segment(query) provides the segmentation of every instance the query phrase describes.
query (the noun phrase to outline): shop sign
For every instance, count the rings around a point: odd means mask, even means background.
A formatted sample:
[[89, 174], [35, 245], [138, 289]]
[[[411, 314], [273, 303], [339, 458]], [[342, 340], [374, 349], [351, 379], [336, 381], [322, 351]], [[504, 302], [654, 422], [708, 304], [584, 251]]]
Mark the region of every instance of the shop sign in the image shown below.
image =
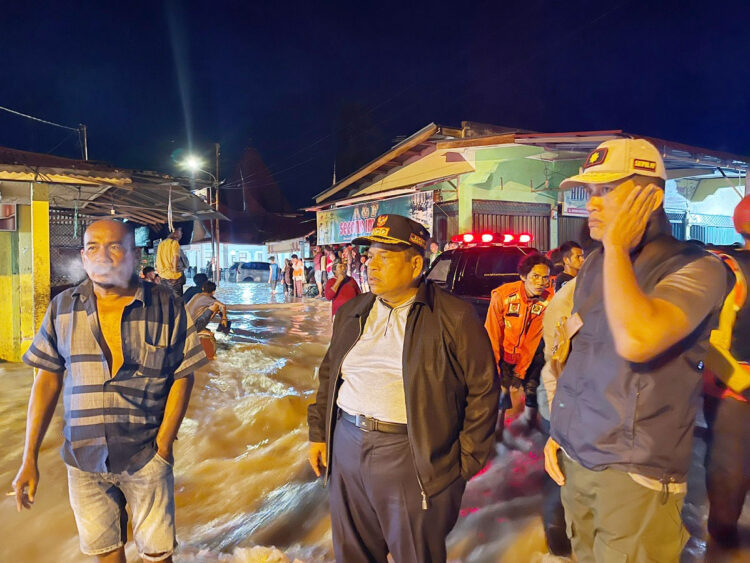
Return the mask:
[[563, 200], [562, 211], [563, 215], [585, 217], [589, 216], [586, 208], [589, 198], [585, 188], [581, 186], [577, 186], [563, 191]]
[[322, 245], [347, 243], [357, 237], [369, 235], [372, 230], [376, 216], [384, 214], [396, 214], [406, 216], [422, 224], [431, 232], [433, 220], [433, 191], [427, 191], [394, 198], [369, 202], [317, 212], [317, 244]]

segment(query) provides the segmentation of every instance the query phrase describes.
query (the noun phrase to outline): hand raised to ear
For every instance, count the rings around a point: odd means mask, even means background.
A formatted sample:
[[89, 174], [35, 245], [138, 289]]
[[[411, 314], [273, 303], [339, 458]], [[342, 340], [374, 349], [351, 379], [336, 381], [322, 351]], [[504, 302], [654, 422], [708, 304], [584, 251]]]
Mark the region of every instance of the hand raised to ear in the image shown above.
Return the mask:
[[650, 217], [662, 204], [665, 192], [652, 183], [645, 187], [635, 186], [628, 195], [616, 213], [613, 220], [605, 226], [602, 241], [605, 247], [621, 247], [630, 251], [641, 241]]

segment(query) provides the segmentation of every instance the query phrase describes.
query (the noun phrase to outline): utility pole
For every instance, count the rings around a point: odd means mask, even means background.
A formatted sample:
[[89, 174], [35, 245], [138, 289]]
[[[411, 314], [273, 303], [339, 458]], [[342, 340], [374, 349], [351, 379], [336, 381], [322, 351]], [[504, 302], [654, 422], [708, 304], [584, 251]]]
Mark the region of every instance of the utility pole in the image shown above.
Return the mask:
[[[218, 217], [214, 217], [215, 249], [216, 263], [214, 271], [215, 282], [218, 287], [220, 280], [221, 263], [220, 258], [220, 230]], [[214, 196], [215, 210], [219, 213], [219, 167], [220, 147], [220, 143], [215, 143], [215, 167], [214, 188], [215, 198]]]
[[89, 161], [88, 154], [87, 131], [87, 126], [84, 124], [79, 124], [79, 132], [81, 136], [82, 140], [82, 147], [84, 160]]

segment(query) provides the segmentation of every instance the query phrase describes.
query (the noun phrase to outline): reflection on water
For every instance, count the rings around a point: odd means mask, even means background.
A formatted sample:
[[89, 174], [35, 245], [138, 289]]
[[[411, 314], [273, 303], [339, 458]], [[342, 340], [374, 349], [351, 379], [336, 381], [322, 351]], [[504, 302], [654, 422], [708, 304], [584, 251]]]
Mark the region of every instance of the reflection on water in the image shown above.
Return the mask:
[[[187, 416], [175, 446], [178, 541], [177, 561], [314, 561], [332, 561], [327, 495], [307, 465], [306, 407], [316, 386], [315, 370], [325, 351], [330, 335], [330, 303], [313, 299], [291, 300], [287, 305], [279, 289], [272, 300], [268, 284], [223, 284], [216, 295], [228, 304], [278, 303], [269, 307], [230, 313], [238, 333], [229, 337], [218, 335], [218, 359], [196, 376], [196, 384]], [[448, 540], [449, 558], [454, 561], [481, 562], [511, 562], [542, 561], [544, 541], [540, 518], [542, 471], [541, 434], [524, 432], [514, 425], [506, 434], [506, 443], [498, 447], [498, 454], [486, 470], [468, 484], [458, 524]], [[65, 469], [58, 453], [61, 437], [60, 408], [40, 453], [41, 483], [34, 510], [17, 515], [13, 498], [0, 497], [0, 561], [81, 562], [74, 521], [67, 499]], [[0, 364], [0, 378], [4, 384], [0, 399], [0, 482], [8, 491], [21, 457], [31, 370], [21, 365]], [[691, 502], [686, 510], [690, 532], [702, 539], [705, 517], [698, 451], [691, 483]], [[685, 561], [702, 561], [705, 544], [694, 538]], [[131, 541], [128, 550], [129, 561], [138, 560]]]

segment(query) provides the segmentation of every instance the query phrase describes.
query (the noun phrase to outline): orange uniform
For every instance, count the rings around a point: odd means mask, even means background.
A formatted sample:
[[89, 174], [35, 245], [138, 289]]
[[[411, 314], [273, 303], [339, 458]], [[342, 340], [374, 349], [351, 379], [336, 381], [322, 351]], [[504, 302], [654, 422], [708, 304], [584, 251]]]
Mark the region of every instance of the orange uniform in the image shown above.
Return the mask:
[[490, 338], [496, 361], [499, 367], [501, 361], [515, 365], [514, 373], [520, 378], [524, 378], [538, 348], [543, 332], [542, 322], [543, 314], [553, 293], [552, 289], [547, 289], [537, 298], [528, 298], [523, 281], [512, 283], [505, 284], [492, 291], [490, 304], [485, 323], [485, 328]]

